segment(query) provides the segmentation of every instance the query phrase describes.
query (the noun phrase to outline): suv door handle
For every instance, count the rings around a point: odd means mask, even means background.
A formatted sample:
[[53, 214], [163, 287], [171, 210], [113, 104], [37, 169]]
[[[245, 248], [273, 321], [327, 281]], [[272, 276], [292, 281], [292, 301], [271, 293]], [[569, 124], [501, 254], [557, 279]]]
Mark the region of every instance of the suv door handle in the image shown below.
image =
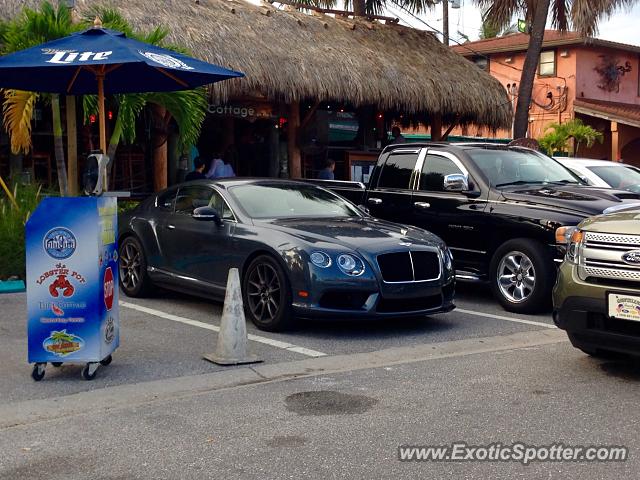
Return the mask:
[[415, 202], [414, 205], [417, 208], [422, 209], [426, 209], [430, 208], [431, 205], [429, 203], [423, 202]]
[[173, 226], [175, 225], [169, 224], [167, 226], [168, 229], [173, 230], [177, 227]]
[[380, 205], [383, 203], [381, 199], [377, 198], [369, 198], [368, 201], [369, 204], [372, 205]]

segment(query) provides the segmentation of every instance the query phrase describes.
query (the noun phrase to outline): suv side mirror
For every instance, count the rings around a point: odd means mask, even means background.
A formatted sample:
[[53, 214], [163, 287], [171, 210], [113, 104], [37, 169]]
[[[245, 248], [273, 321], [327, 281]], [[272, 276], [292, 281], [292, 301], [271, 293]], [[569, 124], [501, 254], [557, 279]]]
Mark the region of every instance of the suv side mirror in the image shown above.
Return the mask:
[[206, 206], [195, 208], [191, 216], [196, 220], [203, 221], [211, 221], [215, 222], [219, 226], [223, 224], [222, 220], [217, 210], [211, 207]]
[[468, 177], [463, 174], [451, 174], [444, 177], [443, 186], [444, 191], [457, 192], [464, 192], [469, 190], [469, 184]]

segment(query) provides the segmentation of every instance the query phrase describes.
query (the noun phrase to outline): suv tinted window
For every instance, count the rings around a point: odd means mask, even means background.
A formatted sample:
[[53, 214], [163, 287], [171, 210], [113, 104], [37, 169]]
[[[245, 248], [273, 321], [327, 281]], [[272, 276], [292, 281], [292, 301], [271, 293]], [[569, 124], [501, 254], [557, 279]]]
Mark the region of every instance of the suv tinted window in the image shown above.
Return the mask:
[[420, 190], [433, 191], [444, 191], [444, 177], [447, 175], [463, 173], [457, 165], [451, 159], [438, 155], [433, 155], [431, 154], [426, 157], [421, 174], [420, 181]]
[[418, 153], [403, 153], [401, 154], [391, 154], [388, 158], [382, 170], [378, 184], [378, 188], [386, 188], [409, 189], [409, 185], [412, 172], [415, 166], [418, 157]]
[[179, 189], [175, 209], [176, 213], [179, 213], [191, 215], [194, 209], [203, 206], [209, 206], [211, 198], [214, 192], [212, 188], [204, 186], [188, 186]]

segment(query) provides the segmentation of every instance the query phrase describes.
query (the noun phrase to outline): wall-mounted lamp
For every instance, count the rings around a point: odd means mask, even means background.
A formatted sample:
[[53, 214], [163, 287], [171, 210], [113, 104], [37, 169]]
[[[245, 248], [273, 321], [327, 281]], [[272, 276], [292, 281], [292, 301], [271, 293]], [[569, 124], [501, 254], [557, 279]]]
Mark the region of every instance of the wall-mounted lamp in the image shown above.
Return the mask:
[[505, 63], [511, 64], [512, 62], [513, 64], [513, 59], [512, 57], [508, 57], [505, 59]]
[[561, 51], [560, 52], [560, 57], [565, 58], [569, 57], [569, 51], [567, 50], [563, 50]]

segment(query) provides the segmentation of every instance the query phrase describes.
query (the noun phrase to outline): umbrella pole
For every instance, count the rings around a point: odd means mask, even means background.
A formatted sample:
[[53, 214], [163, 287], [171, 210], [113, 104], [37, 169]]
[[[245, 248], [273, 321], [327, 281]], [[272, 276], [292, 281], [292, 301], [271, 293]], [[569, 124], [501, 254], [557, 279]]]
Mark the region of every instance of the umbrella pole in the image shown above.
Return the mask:
[[[104, 73], [100, 73], [97, 75], [98, 91], [98, 104], [99, 124], [100, 146], [103, 154], [107, 155], [106, 128], [105, 100], [104, 89]], [[108, 191], [108, 180], [106, 176], [104, 178], [103, 191]]]

